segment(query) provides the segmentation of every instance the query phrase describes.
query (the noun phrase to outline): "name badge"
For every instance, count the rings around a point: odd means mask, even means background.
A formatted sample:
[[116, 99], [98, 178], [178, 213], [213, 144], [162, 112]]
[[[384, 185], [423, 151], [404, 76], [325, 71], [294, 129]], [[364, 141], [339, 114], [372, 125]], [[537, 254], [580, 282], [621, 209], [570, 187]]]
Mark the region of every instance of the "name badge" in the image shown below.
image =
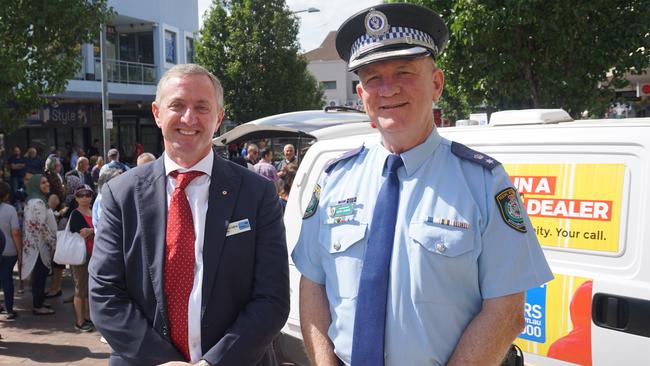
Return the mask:
[[230, 223], [227, 228], [226, 237], [234, 235], [251, 230], [250, 224], [248, 219], [245, 219]]

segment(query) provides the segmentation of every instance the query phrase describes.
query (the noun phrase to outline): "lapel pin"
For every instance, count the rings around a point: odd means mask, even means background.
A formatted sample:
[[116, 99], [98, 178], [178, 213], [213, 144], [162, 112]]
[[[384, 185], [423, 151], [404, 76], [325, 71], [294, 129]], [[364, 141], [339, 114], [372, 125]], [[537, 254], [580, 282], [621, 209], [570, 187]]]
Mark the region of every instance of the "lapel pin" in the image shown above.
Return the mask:
[[223, 197], [224, 195], [225, 197], [228, 193], [228, 191], [224, 190], [222, 192]]

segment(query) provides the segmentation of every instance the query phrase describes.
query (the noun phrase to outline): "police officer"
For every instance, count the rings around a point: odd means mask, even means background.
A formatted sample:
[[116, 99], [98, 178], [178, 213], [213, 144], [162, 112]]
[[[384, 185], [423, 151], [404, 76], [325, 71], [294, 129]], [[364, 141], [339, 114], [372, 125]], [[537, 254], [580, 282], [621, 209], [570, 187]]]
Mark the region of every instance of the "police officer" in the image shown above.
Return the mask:
[[302, 332], [308, 354], [315, 365], [463, 365], [496, 365], [500, 363], [508, 347], [523, 328], [525, 291], [549, 281], [552, 276], [520, 199], [503, 167], [493, 158], [441, 137], [435, 128], [432, 106], [443, 90], [444, 74], [435, 64], [448, 39], [448, 30], [439, 16], [426, 8], [408, 4], [383, 4], [361, 11], [346, 21], [338, 30], [336, 45], [339, 55], [360, 78], [357, 90], [373, 125], [381, 132], [378, 141], [349, 152], [331, 163], [320, 178], [304, 216], [300, 238], [291, 256], [302, 275], [300, 286], [300, 312]]

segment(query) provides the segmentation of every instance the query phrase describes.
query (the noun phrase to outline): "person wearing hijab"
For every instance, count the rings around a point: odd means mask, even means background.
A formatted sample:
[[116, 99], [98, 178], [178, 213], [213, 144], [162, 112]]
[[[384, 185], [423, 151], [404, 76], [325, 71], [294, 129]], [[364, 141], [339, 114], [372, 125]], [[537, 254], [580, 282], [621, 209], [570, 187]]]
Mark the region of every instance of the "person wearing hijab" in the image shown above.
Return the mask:
[[50, 190], [48, 179], [44, 175], [36, 174], [29, 179], [26, 190], [27, 194], [27, 202], [24, 212], [24, 220], [23, 257], [22, 279], [27, 279], [31, 273], [32, 279], [33, 313], [37, 315], [52, 315], [54, 311], [45, 306], [45, 283], [52, 264], [52, 256], [56, 243], [56, 223], [52, 211], [48, 209], [46, 197]]

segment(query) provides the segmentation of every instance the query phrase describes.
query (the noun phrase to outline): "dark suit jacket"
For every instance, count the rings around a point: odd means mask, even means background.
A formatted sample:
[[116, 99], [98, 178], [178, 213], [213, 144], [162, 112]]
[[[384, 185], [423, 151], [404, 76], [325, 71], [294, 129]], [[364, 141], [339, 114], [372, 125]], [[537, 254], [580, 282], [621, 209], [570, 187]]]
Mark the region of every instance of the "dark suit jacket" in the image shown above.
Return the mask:
[[[267, 365], [276, 363], [270, 344], [287, 320], [289, 309], [289, 289], [288, 258], [281, 210], [273, 183], [250, 171], [220, 158], [215, 154], [212, 172], [204, 240], [201, 333], [203, 358], [213, 365]], [[102, 214], [89, 267], [90, 310], [93, 322], [114, 350], [109, 365], [155, 365], [174, 360], [182, 360], [182, 355], [171, 343], [163, 287], [163, 268], [165, 255], [166, 199], [166, 181], [163, 158], [133, 169], [111, 180], [102, 190]], [[252, 230], [226, 237], [227, 223], [248, 219]]]
[[66, 180], [68, 176], [73, 175], [78, 177], [82, 182], [84, 184], [91, 186], [92, 189], [93, 185], [93, 182], [92, 177], [89, 171], [82, 173], [75, 169], [73, 169], [65, 174], [65, 176]]

